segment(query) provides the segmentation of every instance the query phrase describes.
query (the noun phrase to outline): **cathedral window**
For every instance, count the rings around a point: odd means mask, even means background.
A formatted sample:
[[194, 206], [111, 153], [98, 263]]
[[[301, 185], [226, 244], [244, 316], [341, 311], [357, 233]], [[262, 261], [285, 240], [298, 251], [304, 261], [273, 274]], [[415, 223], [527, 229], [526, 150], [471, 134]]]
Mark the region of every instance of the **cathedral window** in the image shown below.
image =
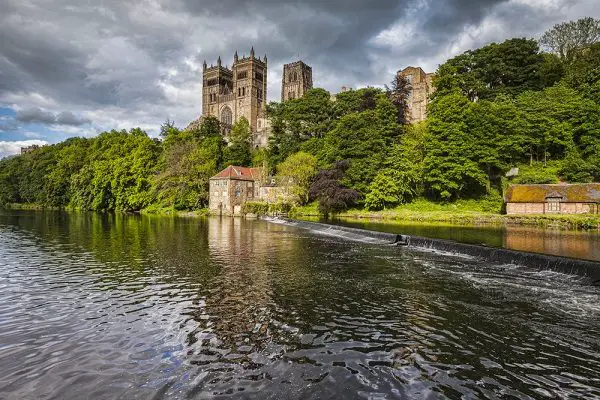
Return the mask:
[[246, 79], [248, 75], [248, 74], [247, 70], [243, 70], [245, 71], [241, 71], [237, 73], [237, 79]]
[[231, 109], [227, 106], [225, 107], [224, 107], [221, 113], [221, 123], [225, 124], [226, 125], [231, 125], [232, 123], [232, 113]]
[[298, 77], [297, 72], [294, 72], [293, 75], [293, 80], [294, 82], [298, 80]]
[[260, 72], [256, 72], [255, 75], [255, 79], [257, 79], [257, 80], [262, 82], [263, 80], [263, 74]]

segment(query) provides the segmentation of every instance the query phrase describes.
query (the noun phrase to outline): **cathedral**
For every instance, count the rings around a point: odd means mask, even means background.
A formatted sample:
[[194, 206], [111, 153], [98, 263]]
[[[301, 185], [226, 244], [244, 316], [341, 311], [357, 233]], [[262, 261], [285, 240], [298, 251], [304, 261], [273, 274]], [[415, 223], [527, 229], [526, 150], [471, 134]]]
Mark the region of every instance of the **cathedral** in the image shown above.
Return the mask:
[[[232, 125], [243, 116], [248, 120], [253, 138], [254, 148], [267, 147], [270, 125], [266, 115], [267, 87], [267, 55], [263, 58], [255, 57], [255, 52], [253, 46], [249, 56], [239, 57], [236, 50], [231, 68], [222, 63], [221, 57], [218, 58], [216, 66], [212, 65], [208, 66], [205, 60], [203, 67], [202, 117], [214, 116], [221, 122], [222, 132], [225, 137], [229, 136]], [[312, 68], [301, 61], [284, 64], [282, 79], [282, 101], [299, 98], [312, 88]], [[196, 126], [200, 120], [191, 123], [188, 127]]]
[[236, 50], [231, 68], [222, 65], [222, 61], [219, 56], [216, 66], [208, 66], [205, 60], [203, 67], [202, 116], [215, 116], [221, 123], [224, 136], [229, 136], [232, 125], [242, 117], [248, 119], [253, 138], [253, 144], [256, 148], [267, 146], [269, 127], [266, 116], [267, 74], [267, 57], [256, 57], [253, 46], [248, 57], [239, 57]]

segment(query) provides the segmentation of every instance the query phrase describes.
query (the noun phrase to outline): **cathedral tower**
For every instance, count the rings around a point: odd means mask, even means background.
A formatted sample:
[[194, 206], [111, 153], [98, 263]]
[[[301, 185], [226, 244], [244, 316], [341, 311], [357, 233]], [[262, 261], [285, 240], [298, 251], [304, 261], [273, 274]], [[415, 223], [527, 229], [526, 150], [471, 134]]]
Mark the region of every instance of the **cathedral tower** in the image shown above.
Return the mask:
[[283, 68], [282, 83], [282, 89], [281, 96], [282, 102], [288, 100], [303, 97], [306, 92], [313, 87], [312, 74], [312, 68], [300, 60], [289, 64], [285, 64]]
[[253, 46], [249, 56], [240, 56], [235, 52], [231, 69], [222, 66], [222, 62], [220, 56], [217, 62], [217, 66], [208, 67], [205, 61], [203, 68], [203, 103], [202, 116], [215, 116], [221, 123], [223, 134], [227, 137], [231, 130], [232, 125], [243, 116], [248, 120], [253, 136], [255, 147], [261, 147], [267, 144], [268, 128], [266, 118], [267, 80], [267, 57], [256, 57]]

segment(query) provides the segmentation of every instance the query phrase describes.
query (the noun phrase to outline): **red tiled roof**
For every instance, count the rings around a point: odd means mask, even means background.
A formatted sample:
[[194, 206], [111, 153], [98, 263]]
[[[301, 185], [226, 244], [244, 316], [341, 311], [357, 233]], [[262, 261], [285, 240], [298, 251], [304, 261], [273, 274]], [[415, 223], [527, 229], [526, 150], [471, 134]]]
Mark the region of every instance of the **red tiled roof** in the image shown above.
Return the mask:
[[231, 179], [257, 181], [260, 177], [261, 168], [252, 168], [236, 166], [231, 166], [231, 165], [209, 179]]
[[589, 183], [587, 184], [529, 184], [513, 185], [509, 186], [506, 192], [505, 197], [506, 202], [519, 203], [525, 202], [530, 203], [535, 203], [546, 202], [548, 198], [562, 198], [562, 202], [585, 202], [600, 203], [600, 183]]

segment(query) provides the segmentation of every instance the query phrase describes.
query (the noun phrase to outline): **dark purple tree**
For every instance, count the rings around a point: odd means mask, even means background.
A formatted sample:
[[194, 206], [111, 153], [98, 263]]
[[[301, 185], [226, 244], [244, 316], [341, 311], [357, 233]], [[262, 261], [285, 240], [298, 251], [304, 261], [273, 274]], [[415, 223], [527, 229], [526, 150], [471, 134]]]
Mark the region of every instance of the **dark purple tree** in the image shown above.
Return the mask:
[[360, 199], [360, 195], [357, 191], [345, 187], [341, 182], [350, 164], [347, 159], [342, 161], [338, 161], [330, 168], [318, 172], [310, 188], [309, 195], [312, 201], [319, 200], [319, 211], [327, 217], [331, 213], [336, 213], [348, 209]]

